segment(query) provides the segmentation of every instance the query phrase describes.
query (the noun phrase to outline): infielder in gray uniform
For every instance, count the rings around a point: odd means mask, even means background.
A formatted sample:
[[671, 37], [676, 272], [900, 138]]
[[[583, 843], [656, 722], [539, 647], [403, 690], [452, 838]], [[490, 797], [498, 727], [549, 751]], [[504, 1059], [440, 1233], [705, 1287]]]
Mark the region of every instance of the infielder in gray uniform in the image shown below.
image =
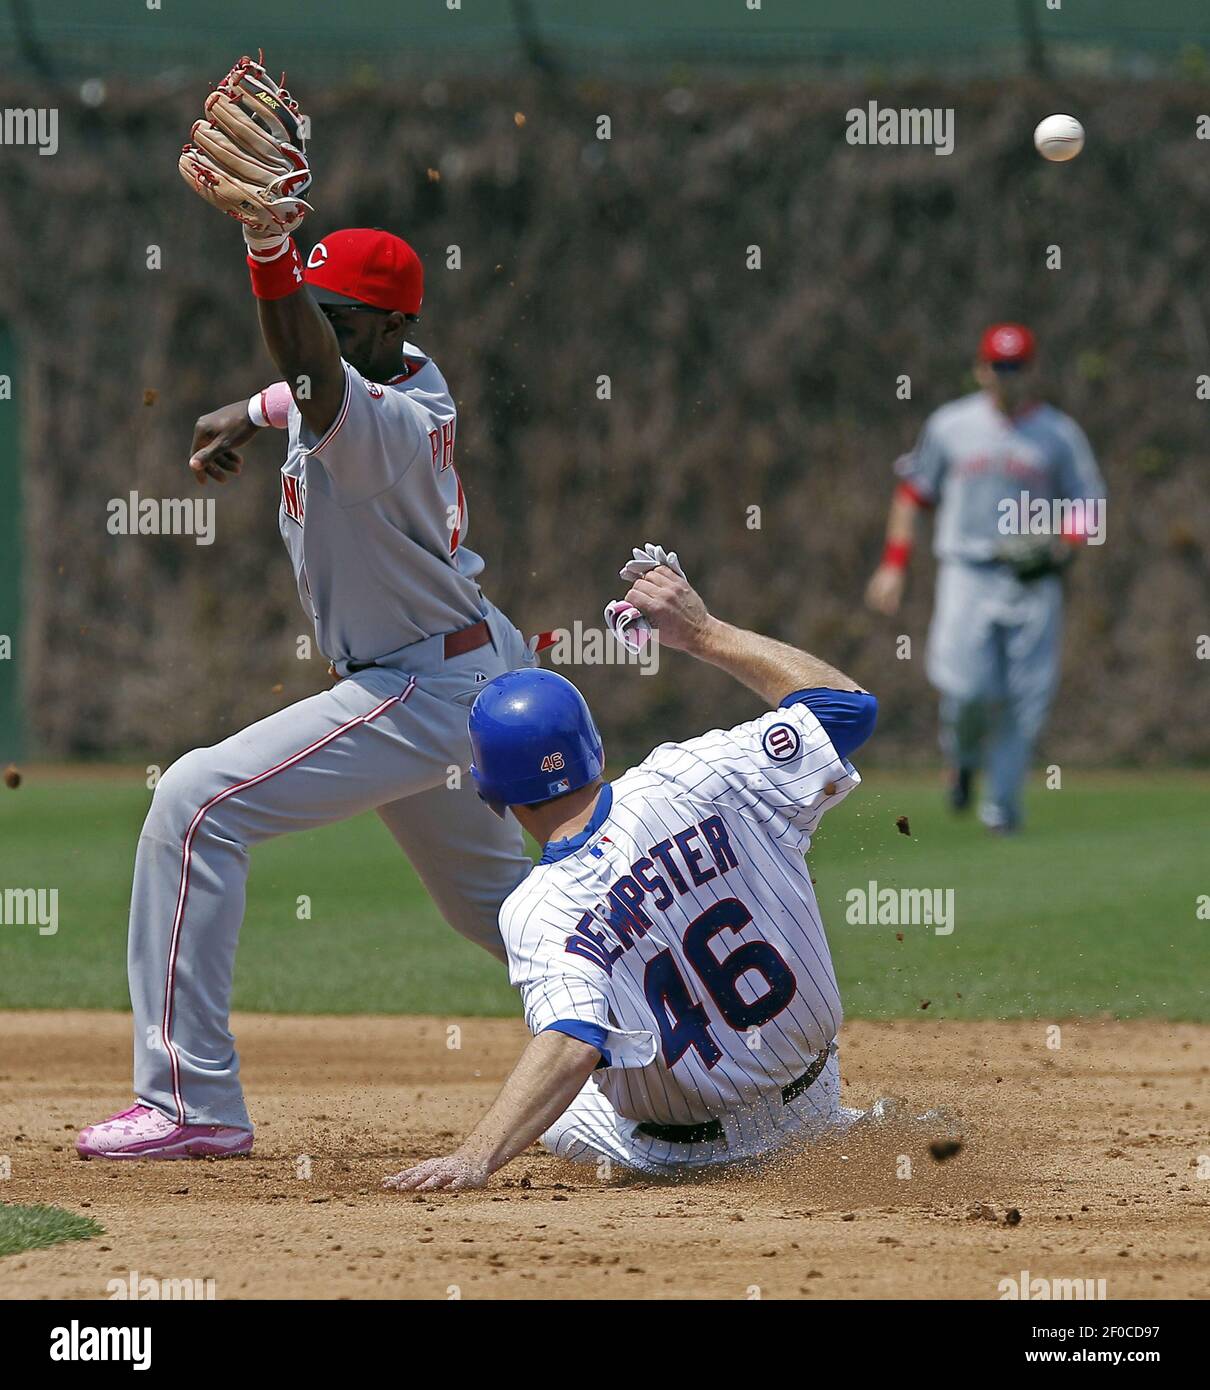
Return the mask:
[[1100, 544], [1105, 538], [1105, 485], [1084, 432], [1067, 416], [1036, 398], [1034, 335], [1020, 324], [995, 324], [983, 334], [975, 373], [982, 390], [941, 407], [928, 419], [914, 450], [895, 465], [900, 480], [891, 505], [884, 556], [867, 589], [867, 603], [887, 616], [899, 609], [919, 510], [936, 508], [934, 547], [938, 562], [937, 600], [927, 645], [927, 675], [940, 694], [941, 746], [951, 770], [950, 802], [957, 811], [969, 806], [976, 773], [984, 769], [987, 780], [979, 817], [993, 832], [1011, 832], [1020, 826], [1022, 789], [1033, 746], [1043, 726], [1058, 680], [1063, 595], [1061, 574], [1079, 543]]
[[[285, 381], [198, 420], [190, 465], [200, 484], [240, 472], [240, 446], [269, 426], [288, 430], [278, 518], [306, 615], [336, 679], [331, 688], [173, 763], [158, 784], [137, 849], [129, 935], [129, 983], [134, 1016], [134, 1107], [82, 1132], [77, 1147], [85, 1157], [175, 1158], [248, 1152], [253, 1141], [227, 1016], [251, 847], [268, 838], [377, 809], [452, 927], [504, 960], [497, 922], [499, 906], [530, 869], [517, 822], [499, 820], [476, 795], [469, 776], [468, 710], [485, 682], [535, 660], [520, 633], [480, 592], [481, 559], [465, 545], [467, 508], [454, 465], [456, 409], [439, 368], [406, 338], [422, 304], [422, 268], [411, 246], [384, 231], [335, 231], [314, 246], [304, 268], [289, 232], [302, 217], [266, 198], [273, 216], [244, 226], [263, 339]], [[286, 121], [297, 110], [258, 65], [244, 61], [215, 93], [270, 92]], [[211, 202], [216, 185], [198, 150], [219, 124], [210, 102], [181, 163]]]

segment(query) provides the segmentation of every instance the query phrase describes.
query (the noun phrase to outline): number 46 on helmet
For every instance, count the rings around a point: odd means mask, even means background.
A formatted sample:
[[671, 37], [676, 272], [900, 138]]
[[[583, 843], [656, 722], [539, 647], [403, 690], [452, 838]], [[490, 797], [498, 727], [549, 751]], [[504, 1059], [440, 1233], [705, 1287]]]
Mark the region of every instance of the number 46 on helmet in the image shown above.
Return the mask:
[[571, 682], [552, 671], [540, 670], [510, 671], [487, 684], [478, 695], [470, 712], [469, 729], [473, 753], [471, 775], [478, 794], [500, 816], [508, 806], [539, 804], [587, 785], [600, 778], [604, 765], [603, 744], [585, 699]]

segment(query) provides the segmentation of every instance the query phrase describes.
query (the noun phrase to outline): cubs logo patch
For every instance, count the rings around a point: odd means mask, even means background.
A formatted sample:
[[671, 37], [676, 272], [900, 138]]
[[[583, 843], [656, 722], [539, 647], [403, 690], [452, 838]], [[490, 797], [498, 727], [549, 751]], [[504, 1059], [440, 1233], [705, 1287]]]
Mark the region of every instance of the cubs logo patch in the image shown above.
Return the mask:
[[798, 731], [791, 725], [784, 723], [778, 723], [767, 729], [762, 737], [762, 744], [767, 755], [775, 761], [790, 761], [801, 752], [801, 741]]

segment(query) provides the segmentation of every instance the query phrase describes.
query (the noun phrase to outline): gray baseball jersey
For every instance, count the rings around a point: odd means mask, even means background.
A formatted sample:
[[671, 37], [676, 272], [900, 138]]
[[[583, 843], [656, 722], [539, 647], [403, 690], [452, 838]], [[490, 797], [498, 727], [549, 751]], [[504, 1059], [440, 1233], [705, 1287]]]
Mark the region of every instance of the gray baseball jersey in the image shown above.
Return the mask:
[[430, 359], [409, 343], [404, 349], [402, 373], [384, 384], [369, 381], [346, 362], [344, 400], [331, 426], [319, 437], [306, 426], [295, 404], [290, 409], [288, 459], [283, 468], [279, 525], [292, 560], [304, 612], [313, 620], [320, 649], [344, 675], [347, 665], [380, 661], [429, 636], [468, 627], [483, 616], [483, 604], [477, 579], [483, 560], [466, 546], [467, 512], [465, 498], [453, 463], [457, 412], [444, 377]]
[[[515, 819], [500, 820], [478, 799], [466, 770], [470, 763], [467, 711], [484, 682], [535, 660], [520, 632], [479, 591], [480, 558], [465, 547], [466, 505], [453, 463], [456, 413], [447, 385], [432, 361], [408, 346], [400, 375], [384, 385], [368, 381], [346, 363], [344, 399], [331, 427], [315, 438], [292, 406], [279, 521], [297, 576], [299, 593], [323, 651], [345, 678], [208, 748], [196, 749], [176, 761], [159, 781], [138, 846], [131, 906], [128, 969], [135, 1028], [135, 1089], [139, 1100], [178, 1122], [250, 1128], [228, 1016], [251, 846], [288, 831], [316, 827], [373, 809], [390, 829], [450, 925], [500, 958], [504, 954], [496, 918], [501, 903], [531, 868]], [[480, 646], [447, 657], [444, 635], [482, 622], [488, 634]]]
[[929, 417], [914, 450], [899, 460], [895, 471], [921, 501], [937, 507], [934, 531], [934, 551], [940, 560], [989, 561], [1006, 539], [999, 528], [1001, 500], [1018, 498], [1023, 491], [1035, 498], [1104, 499], [1105, 485], [1085, 434], [1071, 418], [1048, 404], [1039, 404], [1012, 419], [1004, 415], [982, 390], [942, 406]]
[[936, 604], [928, 638], [927, 665], [930, 680], [941, 694], [941, 744], [949, 762], [956, 767], [987, 770], [987, 781], [981, 814], [988, 825], [1011, 826], [1020, 822], [1022, 791], [1034, 743], [1042, 728], [1058, 683], [1063, 589], [1057, 574], [1023, 583], [1007, 565], [990, 563], [1005, 545], [1001, 504], [1021, 499], [1105, 501], [1106, 487], [1085, 434], [1072, 419], [1048, 404], [1039, 404], [1011, 418], [1002, 413], [986, 393], [978, 392], [946, 404], [929, 417], [914, 450], [896, 463], [896, 473], [920, 501], [935, 506], [934, 549], [939, 561]]

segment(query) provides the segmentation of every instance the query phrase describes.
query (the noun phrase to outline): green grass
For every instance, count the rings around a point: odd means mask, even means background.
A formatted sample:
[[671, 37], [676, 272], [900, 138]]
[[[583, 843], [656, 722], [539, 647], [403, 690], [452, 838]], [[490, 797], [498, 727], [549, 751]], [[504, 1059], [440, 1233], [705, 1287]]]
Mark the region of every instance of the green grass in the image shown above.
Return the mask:
[[80, 1216], [57, 1207], [45, 1205], [21, 1205], [0, 1203], [0, 1256], [16, 1254], [27, 1250], [47, 1248], [63, 1241], [86, 1239], [103, 1234], [103, 1228], [92, 1219]]
[[[920, 1016], [921, 1001], [930, 1000], [929, 1017], [1051, 1017], [1100, 1014], [1210, 1020], [1205, 959], [1210, 923], [1196, 920], [1196, 897], [1210, 892], [1210, 779], [1192, 774], [1066, 774], [1062, 792], [1033, 791], [1027, 832], [1016, 839], [991, 839], [973, 821], [952, 819], [942, 808], [936, 777], [870, 772], [863, 787], [823, 822], [810, 859], [849, 1017]], [[498, 965], [443, 924], [388, 833], [372, 815], [279, 840], [255, 849], [236, 975], [236, 1008], [283, 1012], [518, 1013], [517, 1000]], [[0, 1007], [126, 1007], [125, 929], [134, 846], [149, 794], [134, 773], [101, 778], [34, 772], [17, 792], [0, 789], [0, 887], [59, 887], [59, 931], [42, 937], [34, 926], [0, 925]], [[846, 923], [846, 893], [874, 878], [880, 887], [954, 889], [955, 931], [940, 937], [924, 927], [860, 926]], [[311, 896], [311, 920], [296, 920], [296, 898]], [[908, 815], [912, 837], [898, 833], [895, 820]]]
[[[247, 910], [237, 959], [234, 1007], [254, 1011], [357, 1013], [362, 1012], [503, 1014], [517, 1011], [516, 997], [501, 968], [485, 952], [453, 933], [433, 906], [392, 837], [374, 814], [266, 843], [253, 851]], [[134, 772], [107, 779], [56, 777], [42, 782], [34, 772], [15, 793], [0, 787], [0, 885], [59, 887], [59, 931], [41, 937], [34, 926], [0, 926], [0, 1007], [127, 1007], [125, 940], [135, 845], [151, 795]], [[298, 896], [310, 896], [311, 920], [297, 920]]]
[[[916, 1016], [926, 999], [932, 1016], [978, 1018], [1047, 1017], [1100, 1014], [1210, 1021], [1210, 973], [1206, 967], [1210, 923], [1197, 918], [1198, 894], [1210, 894], [1210, 778], [1179, 774], [1083, 774], [1067, 771], [1062, 791], [1038, 790], [1027, 799], [1028, 830], [1016, 838], [991, 838], [972, 820], [955, 818], [942, 806], [937, 780], [872, 774], [816, 836], [811, 859], [848, 1017]], [[874, 879], [881, 888], [953, 888], [956, 926], [942, 937], [925, 927], [861, 926], [846, 923], [846, 891]], [[911, 838], [899, 834], [894, 822], [901, 813], [910, 817]]]

